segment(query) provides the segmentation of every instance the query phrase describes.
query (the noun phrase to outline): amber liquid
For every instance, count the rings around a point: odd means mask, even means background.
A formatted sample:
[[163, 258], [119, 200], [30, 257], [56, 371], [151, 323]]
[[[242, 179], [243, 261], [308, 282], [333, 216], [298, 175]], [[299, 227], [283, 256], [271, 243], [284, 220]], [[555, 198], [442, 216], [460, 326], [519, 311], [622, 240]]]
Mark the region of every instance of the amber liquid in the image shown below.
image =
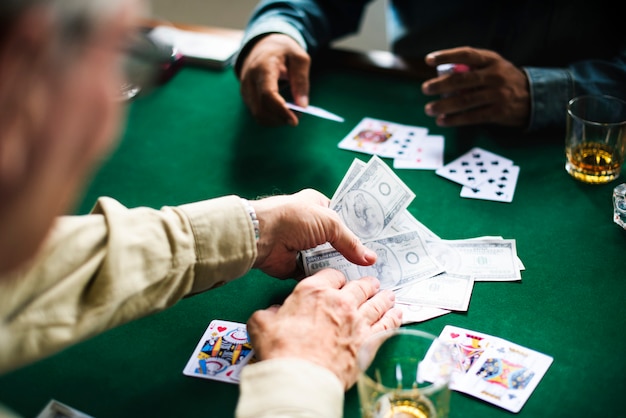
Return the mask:
[[436, 413], [428, 405], [420, 404], [417, 402], [409, 400], [402, 400], [392, 404], [390, 409], [384, 414], [384, 418], [436, 418]]
[[619, 158], [619, 154], [617, 150], [604, 144], [585, 142], [572, 149], [566, 149], [567, 158], [566, 169], [576, 179], [586, 183], [600, 184], [608, 182], [618, 177], [620, 173], [623, 160]]

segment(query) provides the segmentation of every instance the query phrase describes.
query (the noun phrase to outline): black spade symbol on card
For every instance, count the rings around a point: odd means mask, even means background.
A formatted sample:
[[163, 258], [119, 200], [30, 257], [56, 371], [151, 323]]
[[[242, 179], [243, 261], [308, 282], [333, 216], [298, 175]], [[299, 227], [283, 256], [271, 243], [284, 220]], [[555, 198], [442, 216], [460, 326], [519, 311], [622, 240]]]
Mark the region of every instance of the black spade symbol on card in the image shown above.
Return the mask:
[[506, 185], [504, 184], [498, 184], [498, 185], [497, 187], [501, 189], [506, 187]]
[[503, 181], [507, 181], [508, 180], [506, 176], [501, 176], [499, 180]]
[[501, 196], [505, 193], [501, 191], [498, 191], [494, 193], [497, 194], [495, 195]]
[[462, 164], [460, 165], [464, 166], [468, 166], [470, 164], [468, 162], [464, 161], [460, 163]]
[[490, 163], [493, 165], [499, 165], [499, 162], [496, 160], [495, 160]]
[[473, 153], [472, 156], [474, 158], [480, 158], [480, 153]]

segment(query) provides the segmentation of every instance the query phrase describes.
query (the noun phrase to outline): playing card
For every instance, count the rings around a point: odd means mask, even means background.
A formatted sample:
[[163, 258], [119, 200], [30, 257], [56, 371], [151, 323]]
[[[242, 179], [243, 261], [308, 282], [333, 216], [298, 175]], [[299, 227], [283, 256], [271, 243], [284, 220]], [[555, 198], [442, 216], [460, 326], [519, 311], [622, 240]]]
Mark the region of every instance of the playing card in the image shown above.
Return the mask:
[[405, 159], [395, 158], [392, 166], [396, 169], [419, 169], [434, 170], [443, 166], [444, 141], [444, 137], [440, 135], [427, 135], [425, 136], [417, 137], [413, 145], [413, 148], [409, 150], [409, 157]]
[[484, 181], [498, 173], [502, 168], [512, 166], [514, 161], [477, 147], [475, 147], [455, 160], [436, 170], [436, 174], [447, 179], [468, 187], [473, 187], [480, 184]]
[[504, 202], [512, 202], [520, 170], [519, 166], [510, 165], [512, 166], [500, 167], [499, 169], [490, 171], [486, 179], [479, 184], [472, 187], [464, 186], [461, 191], [460, 197], [476, 199], [488, 200]]
[[310, 105], [306, 107], [302, 107], [290, 102], [287, 102], [287, 107], [295, 111], [308, 114], [322, 118], [339, 122], [344, 122], [344, 118], [341, 117], [324, 109], [314, 106]]
[[[451, 349], [455, 366], [451, 378], [450, 389], [468, 394], [513, 412], [518, 412], [530, 396], [553, 361], [552, 357], [513, 343], [498, 337], [449, 325], [446, 325], [439, 336], [439, 340], [448, 344]], [[426, 359], [431, 359], [430, 352]], [[425, 375], [426, 380], [432, 377]]]
[[474, 363], [465, 375], [460, 391], [468, 394], [513, 412], [519, 412], [534, 390], [553, 361], [552, 357], [502, 339], [496, 339], [492, 345], [484, 351], [479, 360]]
[[239, 383], [241, 369], [253, 359], [254, 351], [249, 341], [245, 324], [221, 320], [213, 320], [207, 328], [184, 369], [183, 374], [190, 376], [222, 381], [230, 383]]
[[94, 418], [91, 416], [86, 414], [56, 400], [52, 399], [49, 402], [43, 410], [38, 414], [36, 418]]
[[428, 131], [427, 128], [405, 125], [387, 121], [365, 117], [350, 132], [346, 137], [339, 142], [338, 148], [375, 155], [385, 158], [391, 158], [406, 159], [411, 157], [412, 153], [416, 148], [415, 144], [418, 139], [426, 135]]

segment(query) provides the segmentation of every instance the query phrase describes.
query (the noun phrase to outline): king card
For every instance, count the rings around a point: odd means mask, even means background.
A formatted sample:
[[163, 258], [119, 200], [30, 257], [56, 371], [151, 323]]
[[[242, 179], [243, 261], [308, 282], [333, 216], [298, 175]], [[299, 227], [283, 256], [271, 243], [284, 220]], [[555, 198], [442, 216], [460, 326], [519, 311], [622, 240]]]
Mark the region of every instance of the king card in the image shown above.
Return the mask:
[[249, 340], [245, 324], [221, 320], [213, 320], [208, 326], [183, 371], [184, 375], [208, 379], [217, 380], [235, 384], [239, 382], [241, 369], [253, 359], [254, 351]]
[[439, 335], [439, 339], [450, 346], [455, 367], [452, 374], [450, 386], [452, 390], [459, 391], [483, 400], [513, 412], [519, 412], [534, 390], [554, 359], [549, 356], [494, 336], [453, 326], [447, 324]]
[[519, 412], [534, 390], [553, 361], [552, 357], [504, 340], [498, 339], [481, 355], [480, 359], [473, 364], [465, 376], [461, 391], [478, 398], [513, 412]]

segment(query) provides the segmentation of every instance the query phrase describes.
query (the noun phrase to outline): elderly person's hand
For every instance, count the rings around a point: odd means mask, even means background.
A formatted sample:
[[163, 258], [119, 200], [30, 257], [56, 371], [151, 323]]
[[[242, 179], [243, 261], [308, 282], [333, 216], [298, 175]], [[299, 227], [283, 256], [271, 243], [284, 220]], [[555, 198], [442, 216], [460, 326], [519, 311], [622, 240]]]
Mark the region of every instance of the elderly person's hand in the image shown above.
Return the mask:
[[259, 269], [272, 276], [280, 278], [298, 277], [301, 273], [296, 263], [298, 252], [328, 242], [351, 262], [365, 266], [373, 264], [376, 260], [376, 254], [362, 244], [356, 235], [348, 229], [336, 212], [329, 208], [329, 198], [312, 189], [306, 189], [292, 195], [274, 196], [250, 202], [254, 208], [259, 221], [260, 237], [257, 245], [258, 255], [253, 267]]
[[444, 95], [439, 99], [426, 104], [425, 113], [436, 118], [437, 126], [456, 126], [482, 124], [492, 124], [515, 127], [526, 127], [529, 122], [530, 108], [530, 95], [528, 81], [525, 72], [493, 51], [468, 47], [460, 47], [430, 53], [426, 57], [426, 63], [433, 67], [449, 63], [464, 64], [470, 67], [470, 71], [439, 76], [423, 83], [422, 90], [426, 95]]
[[394, 293], [389, 290], [379, 291], [380, 287], [379, 281], [371, 276], [347, 282], [345, 276], [337, 270], [325, 269], [301, 281], [280, 307], [275, 306], [255, 312], [248, 321], [247, 329], [257, 356], [260, 361], [279, 358], [297, 358], [309, 361], [324, 367], [334, 373], [346, 389], [350, 388], [356, 381], [358, 373], [357, 360], [357, 352], [365, 338], [377, 332], [401, 326], [402, 312], [394, 306]]
[[308, 106], [310, 57], [304, 49], [292, 38], [283, 34], [270, 34], [257, 41], [248, 52], [241, 67], [240, 76], [240, 89], [244, 101], [257, 121], [265, 125], [282, 125], [286, 124], [295, 126], [299, 123], [296, 114], [289, 109], [279, 91], [279, 81], [284, 80], [288, 81], [295, 104], [304, 107]]

